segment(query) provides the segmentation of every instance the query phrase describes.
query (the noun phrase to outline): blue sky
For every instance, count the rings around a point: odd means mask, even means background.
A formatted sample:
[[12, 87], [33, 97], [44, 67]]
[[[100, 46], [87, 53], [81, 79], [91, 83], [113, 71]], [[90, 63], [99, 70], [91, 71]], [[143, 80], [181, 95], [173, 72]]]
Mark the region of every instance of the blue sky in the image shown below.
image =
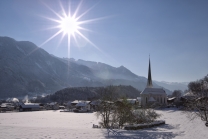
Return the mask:
[[[134, 73], [138, 75], [147, 77], [148, 62], [149, 54], [151, 55], [152, 76], [153, 80], [177, 82], [191, 81], [199, 79], [208, 74], [208, 7], [208, 0], [202, 0], [133, 0], [129, 1], [125, 0], [102, 0], [98, 1], [92, 0], [83, 0], [78, 15], [80, 15], [91, 8], [84, 16], [78, 20], [82, 21], [91, 19], [102, 18], [80, 26], [86, 28], [91, 31], [79, 31], [84, 35], [92, 42], [95, 46], [90, 43], [76, 34], [78, 44], [72, 39], [70, 47], [70, 57], [78, 59], [101, 62], [117, 67], [122, 65], [129, 69]], [[52, 0], [39, 1], [17, 0], [2, 0], [0, 3], [0, 36], [8, 36], [20, 41], [24, 40], [32, 42], [46, 50], [49, 53], [61, 57], [68, 57], [68, 40], [66, 35], [61, 41], [62, 33], [53, 38], [52, 40], [41, 46], [46, 40], [56, 33], [60, 29], [47, 29], [57, 25], [57, 23], [47, 19], [44, 17], [59, 19], [47, 6], [54, 10], [58, 14], [62, 14], [61, 8], [58, 1]], [[70, 1], [60, 1], [67, 12], [70, 4], [72, 14], [75, 11], [80, 1], [76, 0]]]

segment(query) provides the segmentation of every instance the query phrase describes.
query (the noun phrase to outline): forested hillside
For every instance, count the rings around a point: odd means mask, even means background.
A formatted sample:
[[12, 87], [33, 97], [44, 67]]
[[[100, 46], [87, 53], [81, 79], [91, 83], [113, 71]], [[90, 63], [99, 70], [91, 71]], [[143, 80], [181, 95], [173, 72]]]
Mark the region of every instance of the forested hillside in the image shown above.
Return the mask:
[[35, 101], [40, 102], [50, 102], [54, 101], [59, 102], [63, 102], [77, 100], [93, 100], [98, 99], [100, 98], [102, 94], [104, 89], [108, 88], [109, 90], [109, 87], [111, 91], [119, 97], [135, 98], [140, 96], [141, 91], [138, 90], [131, 86], [127, 86], [119, 85], [120, 86], [116, 86], [98, 87], [78, 87], [66, 88], [56, 92], [56, 93], [49, 95], [43, 98], [40, 97]]

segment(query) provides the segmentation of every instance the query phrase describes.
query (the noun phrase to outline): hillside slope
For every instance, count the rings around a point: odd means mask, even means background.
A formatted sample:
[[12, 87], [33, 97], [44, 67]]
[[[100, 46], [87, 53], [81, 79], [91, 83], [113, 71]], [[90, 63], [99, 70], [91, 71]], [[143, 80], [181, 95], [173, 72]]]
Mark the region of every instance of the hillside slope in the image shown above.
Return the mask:
[[[78, 100], [91, 100], [100, 99], [104, 90], [104, 87], [72, 87], [70, 88], [66, 88], [58, 91], [53, 94], [47, 96], [43, 98], [37, 98], [36, 102], [50, 102], [54, 101], [59, 102], [65, 102], [71, 100], [71, 101]], [[141, 92], [134, 88], [135, 87], [129, 86], [120, 85], [118, 86], [108, 86], [105, 88], [109, 88], [114, 91], [113, 92], [118, 98], [120, 97], [135, 98], [139, 97]]]
[[[110, 85], [130, 85], [134, 87], [139, 90], [143, 90], [146, 85], [146, 78], [136, 75], [126, 68], [124, 66], [116, 67], [111, 66], [104, 63], [87, 61], [81, 60], [77, 60], [62, 58], [57, 57], [50, 54], [41, 48], [30, 42], [26, 41], [17, 41], [11, 38], [7, 37], [0, 37], [0, 98], [9, 97], [15, 97], [28, 95], [31, 96], [36, 96], [42, 94], [50, 94], [67, 87], [98, 87]], [[154, 84], [155, 87], [160, 87], [156, 84]]]

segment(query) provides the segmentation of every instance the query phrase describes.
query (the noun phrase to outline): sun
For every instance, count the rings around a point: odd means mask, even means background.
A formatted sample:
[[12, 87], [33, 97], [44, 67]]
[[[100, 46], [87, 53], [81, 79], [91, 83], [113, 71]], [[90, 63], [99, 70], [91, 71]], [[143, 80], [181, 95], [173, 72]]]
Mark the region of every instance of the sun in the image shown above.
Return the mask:
[[[76, 44], [78, 44], [78, 40], [77, 37], [84, 39], [84, 40], [98, 50], [101, 51], [100, 48], [99, 48], [86, 37], [82, 32], [82, 31], [86, 31], [90, 32], [92, 31], [82, 26], [83, 24], [87, 24], [95, 21], [103, 19], [104, 18], [97, 18], [85, 20], [81, 20], [81, 18], [89, 12], [94, 6], [80, 14], [78, 14], [78, 12], [80, 9], [82, 1], [81, 1], [74, 12], [70, 11], [70, 8], [67, 11], [64, 7], [60, 1], [59, 5], [60, 3], [61, 13], [57, 12], [47, 5], [48, 4], [43, 3], [49, 10], [57, 16], [57, 18], [43, 17], [45, 18], [52, 21], [52, 22], [56, 24], [56, 25], [48, 29], [58, 29], [57, 32], [50, 37], [40, 45], [40, 47], [42, 46], [53, 39], [54, 38], [59, 35], [62, 34], [60, 41], [61, 42], [64, 37], [67, 36], [68, 44], [68, 57], [70, 57], [70, 50], [72, 37]], [[70, 5], [68, 6], [70, 7]]]
[[65, 34], [64, 35], [66, 34], [70, 36], [72, 35], [75, 36], [73, 35], [79, 31], [77, 30], [81, 27], [79, 27], [79, 23], [76, 18], [70, 16], [66, 16], [62, 18], [61, 17], [59, 28], [60, 26], [61, 31]]

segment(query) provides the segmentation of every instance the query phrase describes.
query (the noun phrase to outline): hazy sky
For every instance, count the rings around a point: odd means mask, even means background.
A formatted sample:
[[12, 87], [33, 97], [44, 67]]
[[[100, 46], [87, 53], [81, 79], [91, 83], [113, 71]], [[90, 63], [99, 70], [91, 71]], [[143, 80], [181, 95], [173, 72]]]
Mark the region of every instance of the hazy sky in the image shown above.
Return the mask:
[[[208, 0], [116, 0], [83, 0], [77, 15], [78, 16], [90, 10], [78, 20], [83, 21], [100, 18], [99, 19], [79, 26], [89, 29], [79, 31], [94, 44], [94, 46], [79, 35], [75, 34], [78, 44], [71, 37], [70, 54], [71, 58], [102, 62], [117, 67], [122, 65], [129, 69], [134, 73], [138, 75], [147, 77], [148, 69], [148, 63], [149, 53], [151, 56], [152, 76], [154, 80], [179, 82], [196, 80], [201, 78], [208, 74]], [[59, 1], [53, 0], [42, 1], [22, 0], [0, 0], [0, 36], [6, 36], [11, 37], [18, 41], [26, 40], [32, 42], [46, 50], [49, 53], [61, 57], [68, 57], [68, 40], [67, 35], [61, 40], [63, 33], [61, 33], [48, 42], [41, 46], [44, 42], [61, 29], [51, 28], [59, 24], [46, 18], [50, 18], [60, 20], [56, 14], [63, 15]], [[70, 1], [61, 1], [64, 9], [68, 12], [70, 4], [71, 13], [74, 13], [80, 2], [76, 0]]]

